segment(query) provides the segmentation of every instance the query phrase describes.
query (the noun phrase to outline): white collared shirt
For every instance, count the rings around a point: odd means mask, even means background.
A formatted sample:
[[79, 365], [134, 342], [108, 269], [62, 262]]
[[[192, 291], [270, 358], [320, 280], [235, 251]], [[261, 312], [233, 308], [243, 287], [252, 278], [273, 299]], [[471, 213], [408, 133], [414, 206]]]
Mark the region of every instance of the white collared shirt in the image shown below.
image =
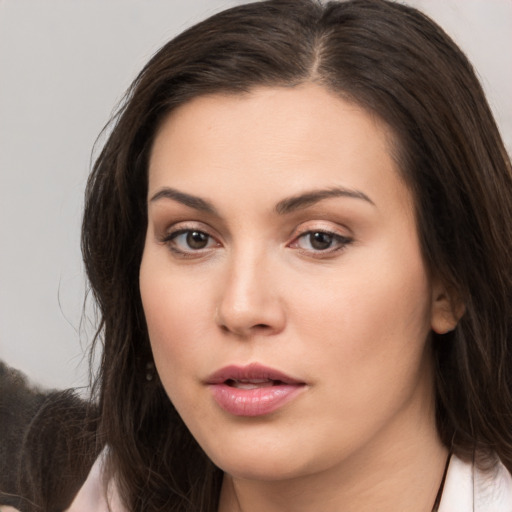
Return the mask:
[[441, 501], [438, 512], [512, 512], [512, 477], [502, 463], [498, 462], [495, 468], [488, 472], [483, 472], [470, 463], [464, 462], [456, 456], [452, 456], [445, 482]]

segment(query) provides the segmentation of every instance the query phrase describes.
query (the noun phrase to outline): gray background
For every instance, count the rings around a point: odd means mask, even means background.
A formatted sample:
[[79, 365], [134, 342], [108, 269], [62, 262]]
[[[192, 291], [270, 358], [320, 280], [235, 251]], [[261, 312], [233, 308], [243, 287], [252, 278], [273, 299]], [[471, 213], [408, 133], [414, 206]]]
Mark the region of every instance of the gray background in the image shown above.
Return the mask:
[[[83, 191], [91, 160], [91, 151], [96, 138], [125, 90], [145, 62], [168, 39], [190, 25], [223, 8], [245, 2], [222, 0], [0, 0], [0, 358], [27, 373], [35, 383], [48, 387], [84, 386], [87, 381], [87, 360], [84, 353], [93, 331], [94, 319], [89, 306], [86, 322], [81, 322], [85, 282], [79, 247], [79, 233]], [[512, 148], [512, 0], [411, 0], [406, 2], [423, 10], [439, 22], [467, 53], [478, 71], [510, 152]]]

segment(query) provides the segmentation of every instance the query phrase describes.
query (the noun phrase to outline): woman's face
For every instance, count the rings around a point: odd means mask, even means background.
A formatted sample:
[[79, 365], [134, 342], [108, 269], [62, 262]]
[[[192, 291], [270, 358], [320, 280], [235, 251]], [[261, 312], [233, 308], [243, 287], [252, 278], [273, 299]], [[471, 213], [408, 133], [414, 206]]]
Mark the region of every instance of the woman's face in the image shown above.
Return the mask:
[[172, 113], [158, 132], [150, 158], [148, 207], [149, 221], [140, 274], [140, 289], [156, 366], [166, 392], [195, 438], [214, 462], [230, 474], [244, 478], [281, 479], [334, 469], [414, 439], [426, 424], [433, 425], [432, 380], [428, 339], [431, 328], [442, 329], [442, 291], [431, 282], [420, 252], [411, 194], [400, 177], [390, 152], [391, 135], [384, 125], [360, 108], [315, 85], [309, 84], [290, 88], [258, 88], [245, 95], [211, 95], [197, 98]]

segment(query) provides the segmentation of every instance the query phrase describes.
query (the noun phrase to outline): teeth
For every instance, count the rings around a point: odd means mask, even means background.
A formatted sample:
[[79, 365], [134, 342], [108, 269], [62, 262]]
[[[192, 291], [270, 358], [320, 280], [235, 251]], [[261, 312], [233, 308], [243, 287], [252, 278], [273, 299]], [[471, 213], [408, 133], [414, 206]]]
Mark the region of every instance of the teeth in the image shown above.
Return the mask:
[[269, 387], [273, 386], [273, 381], [266, 379], [242, 379], [238, 380], [232, 380], [228, 383], [233, 387], [240, 389], [244, 389], [248, 390], [260, 388], [265, 387]]
[[233, 387], [240, 389], [248, 390], [257, 389], [262, 387], [266, 387], [267, 386], [258, 385], [250, 383], [244, 383], [236, 382]]

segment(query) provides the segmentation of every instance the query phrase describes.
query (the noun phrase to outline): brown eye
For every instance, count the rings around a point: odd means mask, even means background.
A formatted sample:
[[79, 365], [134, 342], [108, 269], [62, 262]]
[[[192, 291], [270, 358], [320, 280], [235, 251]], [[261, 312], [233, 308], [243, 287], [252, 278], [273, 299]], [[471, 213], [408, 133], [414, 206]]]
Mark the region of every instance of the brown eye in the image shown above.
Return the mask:
[[352, 239], [333, 232], [325, 231], [315, 231], [311, 230], [304, 233], [295, 240], [290, 246], [300, 249], [305, 252], [308, 253], [320, 255], [321, 254], [328, 255], [344, 248], [352, 243]]
[[329, 233], [321, 232], [313, 232], [308, 234], [309, 238], [309, 242], [311, 247], [316, 250], [325, 250], [331, 247], [332, 243], [333, 243], [334, 235]]
[[186, 243], [189, 248], [197, 250], [205, 248], [208, 244], [209, 240], [209, 236], [201, 231], [188, 231], [186, 235]]
[[193, 252], [212, 248], [218, 245], [214, 238], [202, 231], [191, 229], [183, 229], [170, 234], [164, 240], [175, 253], [185, 253], [192, 254]]

